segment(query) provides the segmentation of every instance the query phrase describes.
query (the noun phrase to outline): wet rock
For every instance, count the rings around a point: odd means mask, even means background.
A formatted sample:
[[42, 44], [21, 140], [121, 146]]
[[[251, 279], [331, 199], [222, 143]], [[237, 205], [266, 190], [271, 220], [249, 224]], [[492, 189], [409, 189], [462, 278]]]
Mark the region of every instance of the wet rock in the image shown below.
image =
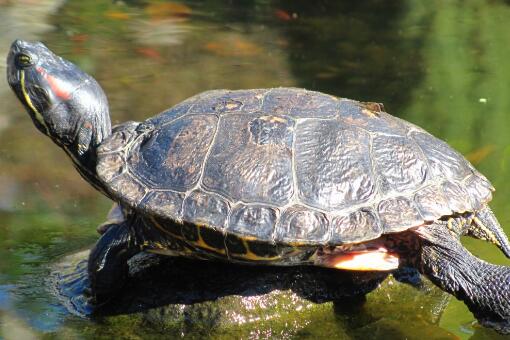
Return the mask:
[[431, 339], [449, 334], [436, 325], [449, 298], [427, 281], [421, 281], [414, 271], [397, 277], [402, 281], [412, 282], [415, 287], [399, 282], [395, 278], [384, 273], [357, 273], [311, 267], [291, 267], [245, 266], [205, 261], [197, 261], [144, 254], [137, 256], [130, 261], [130, 278], [119, 294], [102, 307], [91, 307], [84, 292], [87, 287], [86, 266], [87, 251], [66, 259], [55, 268], [56, 287], [62, 301], [72, 312], [110, 325], [107, 329], [117, 334], [160, 335], [197, 338], [207, 337], [224, 338], [277, 338], [299, 336], [332, 336], [339, 338], [364, 337], [375, 334], [392, 334], [396, 332], [403, 336], [416, 335], [416, 327], [425, 327]]

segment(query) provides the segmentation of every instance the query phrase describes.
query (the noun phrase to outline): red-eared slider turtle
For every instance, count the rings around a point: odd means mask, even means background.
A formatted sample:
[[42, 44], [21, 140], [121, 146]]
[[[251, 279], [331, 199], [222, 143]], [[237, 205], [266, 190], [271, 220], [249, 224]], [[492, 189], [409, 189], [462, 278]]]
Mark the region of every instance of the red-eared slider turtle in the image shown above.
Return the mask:
[[504, 331], [510, 331], [510, 268], [483, 262], [467, 251], [458, 239], [465, 234], [494, 243], [509, 257], [509, 242], [488, 206], [493, 188], [486, 178], [457, 152], [419, 127], [387, 114], [380, 104], [360, 102], [296, 88], [208, 91], [195, 96], [142, 123], [128, 122], [111, 129], [106, 97], [96, 81], [69, 62], [55, 55], [40, 43], [18, 41], [13, 42], [8, 58], [8, 81], [39, 130], [48, 136], [68, 154], [80, 174], [93, 186], [118, 204], [90, 256], [89, 271], [93, 292], [99, 302], [119, 288], [127, 274], [129, 258], [142, 251], [171, 255], [269, 265], [313, 265], [352, 270], [393, 270], [403, 266], [415, 268], [444, 290], [463, 300], [481, 322]]

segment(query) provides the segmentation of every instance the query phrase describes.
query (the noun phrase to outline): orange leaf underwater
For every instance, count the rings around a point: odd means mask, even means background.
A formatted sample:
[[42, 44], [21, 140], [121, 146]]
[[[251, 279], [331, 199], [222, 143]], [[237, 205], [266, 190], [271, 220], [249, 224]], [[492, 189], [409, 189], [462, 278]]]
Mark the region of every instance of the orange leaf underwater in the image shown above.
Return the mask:
[[221, 56], [243, 57], [250, 56], [258, 55], [262, 52], [262, 48], [251, 42], [236, 38], [234, 39], [225, 39], [218, 41], [213, 41], [208, 43], [204, 46], [206, 50], [214, 54]]
[[183, 18], [190, 16], [192, 12], [191, 8], [183, 4], [169, 2], [171, 3], [161, 3], [151, 4], [146, 7], [145, 10], [151, 18], [155, 20], [174, 17]]

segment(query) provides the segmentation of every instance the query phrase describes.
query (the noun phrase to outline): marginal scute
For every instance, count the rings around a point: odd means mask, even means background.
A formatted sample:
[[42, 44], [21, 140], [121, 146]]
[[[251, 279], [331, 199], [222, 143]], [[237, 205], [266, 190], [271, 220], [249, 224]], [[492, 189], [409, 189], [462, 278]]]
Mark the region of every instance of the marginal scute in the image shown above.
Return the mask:
[[102, 155], [100, 160], [96, 168], [96, 171], [98, 175], [104, 182], [108, 183], [112, 181], [116, 177], [122, 174], [126, 169], [126, 165], [121, 153], [110, 154]]
[[271, 240], [276, 222], [277, 217], [277, 213], [275, 209], [266, 206], [258, 205], [252, 205], [238, 204], [233, 209], [229, 221], [228, 231], [236, 234], [253, 236], [263, 240]]
[[492, 192], [493, 188], [486, 178], [481, 175], [477, 174], [473, 174], [466, 179], [465, 186], [471, 200], [471, 204], [474, 210], [478, 210], [489, 201], [492, 199]]
[[[293, 194], [292, 165], [292, 120], [281, 117], [274, 121], [269, 118], [263, 119], [264, 115], [258, 114], [232, 114], [222, 116], [214, 144], [209, 154], [205, 167], [202, 183], [208, 190], [220, 193], [233, 201], [260, 202], [278, 205], [285, 205]], [[259, 121], [258, 126], [253, 123]]]
[[369, 149], [370, 137], [364, 130], [353, 128], [348, 129], [336, 120], [308, 120], [298, 124], [296, 129], [295, 156], [295, 166], [300, 199], [311, 206], [326, 210], [339, 209], [366, 202], [375, 197], [375, 183], [372, 169]]
[[141, 203], [141, 209], [152, 215], [153, 213], [157, 216], [165, 218], [170, 217], [176, 220], [181, 220], [181, 211], [182, 205], [184, 198], [184, 193], [168, 191], [153, 191], [149, 192]]
[[444, 195], [448, 198], [448, 205], [452, 211], [462, 213], [466, 211], [470, 211], [472, 209], [471, 205], [470, 198], [467, 192], [459, 183], [452, 181], [445, 181], [442, 186], [443, 191]]
[[382, 233], [382, 227], [376, 213], [370, 208], [362, 208], [351, 213], [334, 217], [331, 224], [331, 236], [329, 242], [331, 244], [342, 244], [363, 241], [378, 238]]
[[136, 135], [135, 129], [140, 123], [129, 121], [113, 127], [112, 134], [109, 136], [98, 146], [97, 153], [99, 155], [110, 153], [118, 152], [124, 148], [130, 140], [131, 141]]
[[452, 213], [451, 209], [449, 207], [447, 199], [444, 196], [440, 185], [434, 184], [421, 189], [414, 195], [414, 199], [415, 203], [418, 208], [423, 219], [427, 221], [432, 221], [437, 219], [442, 216], [448, 215]]
[[147, 188], [136, 180], [126, 172], [124, 172], [109, 182], [109, 184], [114, 193], [121, 198], [121, 200], [131, 206], [137, 206], [145, 195]]
[[136, 174], [144, 180], [149, 187], [156, 189], [170, 189], [178, 191], [184, 191], [191, 188], [198, 182], [205, 157], [210, 147], [216, 129], [217, 117], [210, 115], [191, 115], [179, 119], [152, 134], [138, 144], [136, 149], [130, 151], [129, 166], [135, 169]]
[[384, 200], [379, 203], [377, 210], [383, 226], [385, 233], [402, 231], [415, 226], [422, 225], [423, 220], [412, 201], [405, 197], [396, 197]]
[[287, 209], [282, 215], [277, 225], [275, 236], [275, 241], [280, 242], [291, 242], [313, 243], [324, 242], [327, 240], [329, 223], [326, 217], [323, 213], [299, 206], [294, 206]]
[[230, 209], [228, 202], [217, 195], [212, 194], [199, 190], [191, 192], [185, 199], [183, 205], [183, 219], [187, 222], [195, 224], [204, 225], [217, 229], [223, 229], [225, 228]]
[[414, 189], [420, 187], [427, 177], [427, 166], [415, 144], [410, 142], [408, 138], [393, 136], [380, 135], [373, 138], [372, 151], [372, 155], [374, 159], [377, 174], [382, 178], [393, 191], [398, 192]]

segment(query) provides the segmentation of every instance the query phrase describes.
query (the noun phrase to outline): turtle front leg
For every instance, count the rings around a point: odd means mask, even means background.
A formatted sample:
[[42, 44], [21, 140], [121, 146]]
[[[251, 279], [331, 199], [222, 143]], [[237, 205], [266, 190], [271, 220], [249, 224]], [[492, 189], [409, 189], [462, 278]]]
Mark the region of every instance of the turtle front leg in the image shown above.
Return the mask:
[[128, 221], [123, 221], [119, 223], [109, 224], [107, 228], [90, 253], [88, 263], [88, 271], [91, 287], [91, 292], [93, 303], [98, 305], [107, 302], [124, 284], [129, 272], [128, 260], [135, 255], [140, 252], [140, 248], [135, 245], [131, 236]]
[[503, 333], [510, 333], [510, 267], [491, 264], [477, 258], [464, 248], [460, 241], [459, 236], [455, 234], [445, 226], [446, 221], [438, 221], [433, 224], [416, 229], [422, 240], [422, 245], [418, 269], [436, 285], [464, 302], [481, 324], [495, 329]]

